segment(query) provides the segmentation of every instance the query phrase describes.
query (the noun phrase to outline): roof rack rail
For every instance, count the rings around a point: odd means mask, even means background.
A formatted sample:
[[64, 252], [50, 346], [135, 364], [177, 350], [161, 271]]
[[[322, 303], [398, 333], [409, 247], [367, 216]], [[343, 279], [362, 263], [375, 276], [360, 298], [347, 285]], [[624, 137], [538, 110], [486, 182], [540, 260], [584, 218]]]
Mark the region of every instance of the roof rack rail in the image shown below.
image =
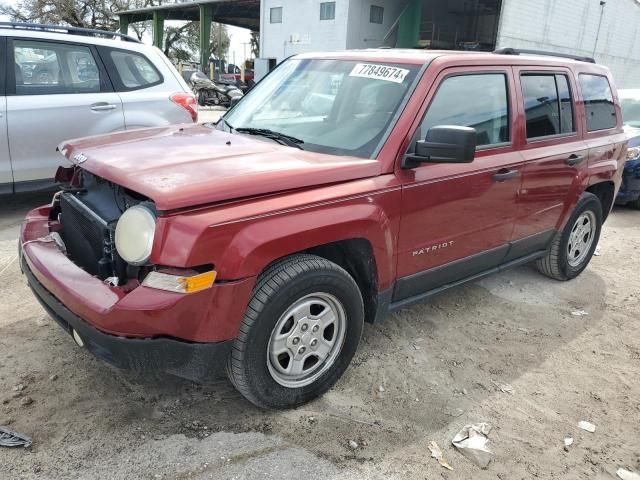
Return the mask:
[[12, 22], [0, 22], [0, 29], [6, 29], [29, 30], [57, 33], [64, 33], [72, 35], [92, 36], [97, 37], [118, 38], [124, 41], [136, 43], [142, 43], [140, 40], [121, 33], [102, 30], [68, 26], [48, 25], [32, 23]]
[[595, 59], [591, 57], [582, 56], [546, 51], [525, 49], [507, 48], [502, 48], [494, 51], [495, 54], [510, 55], [516, 55], [525, 54], [547, 56], [563, 58], [566, 58], [578, 61], [590, 63], [596, 63]]

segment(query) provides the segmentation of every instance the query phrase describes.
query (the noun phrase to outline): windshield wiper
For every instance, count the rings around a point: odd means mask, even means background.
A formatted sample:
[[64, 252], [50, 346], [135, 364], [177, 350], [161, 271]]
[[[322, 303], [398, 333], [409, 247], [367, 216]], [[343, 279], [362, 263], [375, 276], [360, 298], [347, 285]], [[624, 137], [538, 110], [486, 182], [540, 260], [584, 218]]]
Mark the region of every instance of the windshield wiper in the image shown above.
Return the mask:
[[280, 144], [304, 150], [304, 149], [301, 145], [304, 141], [295, 137], [268, 129], [254, 128], [245, 128], [241, 127], [239, 128], [235, 128], [234, 131], [251, 135], [257, 135], [274, 140]]
[[231, 133], [235, 130], [233, 126], [223, 117], [222, 117], [218, 120], [223, 123], [222, 124], [227, 126], [229, 128], [229, 132]]

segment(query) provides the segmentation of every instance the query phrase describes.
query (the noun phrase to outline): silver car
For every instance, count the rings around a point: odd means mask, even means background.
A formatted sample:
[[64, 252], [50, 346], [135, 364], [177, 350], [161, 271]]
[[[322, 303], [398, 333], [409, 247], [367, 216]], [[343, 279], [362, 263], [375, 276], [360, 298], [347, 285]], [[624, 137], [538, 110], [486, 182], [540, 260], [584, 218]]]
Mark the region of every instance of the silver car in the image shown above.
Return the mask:
[[11, 23], [0, 23], [0, 90], [0, 194], [49, 188], [57, 168], [65, 160], [55, 149], [62, 140], [131, 129], [197, 121], [197, 103], [187, 84], [161, 51], [124, 35], [82, 29]]

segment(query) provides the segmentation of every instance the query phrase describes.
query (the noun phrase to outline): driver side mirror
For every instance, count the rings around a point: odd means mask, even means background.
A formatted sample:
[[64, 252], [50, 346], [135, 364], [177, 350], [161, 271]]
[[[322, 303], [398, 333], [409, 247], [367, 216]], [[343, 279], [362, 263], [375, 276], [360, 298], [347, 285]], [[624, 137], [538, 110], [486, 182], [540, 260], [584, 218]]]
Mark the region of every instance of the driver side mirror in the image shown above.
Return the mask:
[[477, 143], [477, 133], [474, 128], [458, 126], [435, 126], [428, 130], [425, 141], [417, 141], [415, 148], [415, 153], [405, 155], [403, 161], [402, 168], [409, 169], [417, 167], [422, 163], [470, 163], [474, 160]]

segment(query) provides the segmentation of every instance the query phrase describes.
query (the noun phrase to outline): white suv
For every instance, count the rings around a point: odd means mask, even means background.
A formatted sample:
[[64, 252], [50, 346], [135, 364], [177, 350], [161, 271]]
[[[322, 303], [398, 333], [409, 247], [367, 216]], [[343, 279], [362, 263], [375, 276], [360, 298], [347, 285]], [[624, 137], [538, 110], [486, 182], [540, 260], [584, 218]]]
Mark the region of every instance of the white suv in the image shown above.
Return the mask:
[[197, 106], [195, 98], [187, 85], [163, 53], [157, 48], [145, 45], [130, 37], [116, 33], [64, 27], [11, 23], [0, 23], [0, 138], [0, 194], [49, 188], [57, 168], [65, 160], [56, 150], [58, 143], [67, 139], [103, 134], [128, 129], [197, 121]]

